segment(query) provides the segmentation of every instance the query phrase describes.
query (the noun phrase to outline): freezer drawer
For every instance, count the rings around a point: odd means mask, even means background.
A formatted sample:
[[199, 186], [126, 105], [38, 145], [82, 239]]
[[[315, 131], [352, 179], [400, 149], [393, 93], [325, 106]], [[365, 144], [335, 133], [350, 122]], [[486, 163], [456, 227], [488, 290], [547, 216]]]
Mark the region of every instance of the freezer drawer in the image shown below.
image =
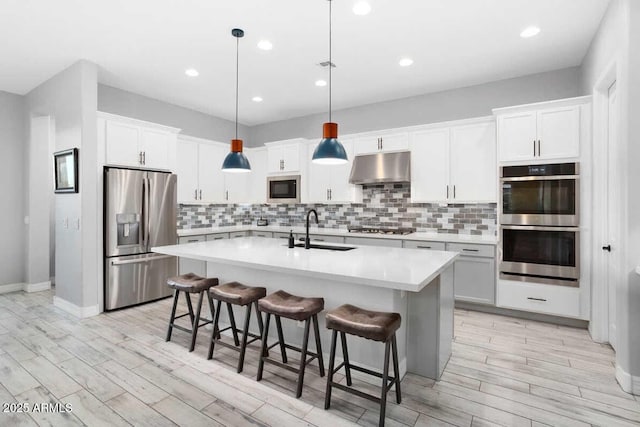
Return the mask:
[[177, 275], [177, 259], [173, 256], [150, 254], [108, 258], [105, 262], [105, 310], [111, 310], [150, 301], [169, 296], [173, 293], [166, 285], [166, 279]]

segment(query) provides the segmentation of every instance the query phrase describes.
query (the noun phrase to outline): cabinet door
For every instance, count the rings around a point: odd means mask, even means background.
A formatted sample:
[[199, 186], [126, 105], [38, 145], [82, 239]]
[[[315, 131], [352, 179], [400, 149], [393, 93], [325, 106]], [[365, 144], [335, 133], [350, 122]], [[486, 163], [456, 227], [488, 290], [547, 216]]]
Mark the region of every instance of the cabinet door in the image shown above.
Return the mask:
[[249, 185], [251, 172], [247, 173], [224, 173], [225, 189], [224, 198], [227, 203], [242, 203], [249, 202]]
[[[206, 262], [204, 261], [196, 260], [188, 258], [184, 258], [180, 257], [178, 263], [179, 274], [181, 275], [189, 273], [193, 273], [201, 277], [206, 277]], [[197, 235], [199, 236], [179, 237], [179, 243], [183, 244], [199, 242], [205, 242], [205, 235]]]
[[308, 193], [308, 203], [327, 203], [329, 200], [329, 187], [331, 186], [332, 178], [331, 174], [332, 174], [335, 167], [341, 167], [338, 165], [324, 165], [316, 164], [310, 161], [309, 166]]
[[399, 133], [397, 134], [387, 134], [381, 135], [381, 151], [387, 152], [390, 151], [396, 151], [407, 150], [409, 146], [408, 133]]
[[246, 154], [250, 162], [251, 168], [251, 172], [249, 175], [249, 193], [250, 201], [254, 203], [266, 203], [266, 188], [267, 166], [267, 150], [262, 148], [249, 151]]
[[455, 127], [451, 129], [450, 159], [451, 179], [450, 183], [453, 187], [450, 192], [450, 200], [457, 202], [497, 202], [497, 184], [496, 144], [495, 127], [494, 123], [481, 123], [465, 126]]
[[106, 121], [106, 163], [112, 165], [134, 166], [141, 167], [141, 159], [139, 145], [140, 132], [138, 127], [132, 125], [110, 121]]
[[411, 136], [411, 193], [413, 202], [428, 202], [447, 201], [449, 191], [449, 143], [450, 133], [448, 128], [414, 132]]
[[149, 129], [141, 129], [140, 145], [139, 150], [143, 152], [143, 166], [152, 169], [169, 169], [169, 148], [171, 144], [171, 140], [175, 139], [175, 135], [166, 132]]
[[300, 149], [299, 144], [292, 144], [283, 146], [282, 151], [282, 155], [284, 171], [290, 172], [299, 171], [300, 169]]
[[356, 138], [354, 144], [354, 155], [376, 153], [380, 151], [380, 144], [378, 135], [374, 135], [372, 136], [368, 136]]
[[223, 173], [221, 169], [223, 161], [228, 151], [225, 147], [209, 144], [199, 144], [198, 169], [198, 176], [199, 190], [203, 191], [201, 201], [211, 203], [215, 203], [224, 202], [224, 192], [225, 186]]
[[521, 113], [503, 115], [498, 117], [499, 161], [510, 161], [531, 160], [536, 157], [537, 124], [536, 112], [525, 112]]
[[495, 300], [495, 260], [492, 258], [471, 257], [461, 256], [454, 262], [454, 282], [455, 296], [456, 300], [462, 300], [477, 303], [494, 304]]
[[579, 141], [580, 137], [579, 120], [579, 107], [571, 106], [572, 107], [559, 108], [540, 111], [537, 114], [537, 131], [539, 143], [538, 152], [538, 157], [542, 159], [570, 158], [579, 156]]
[[177, 197], [178, 203], [191, 203], [199, 201], [198, 188], [198, 143], [190, 141], [178, 141], [177, 144], [176, 162], [177, 184]]
[[277, 146], [275, 147], [267, 147], [267, 168], [268, 172], [283, 172], [283, 146]]
[[328, 166], [324, 165], [325, 171], [325, 178], [321, 182], [329, 182], [329, 203], [355, 202], [356, 185], [348, 183], [354, 156], [353, 141], [349, 140], [342, 140], [341, 142], [347, 154], [348, 159], [348, 163], [341, 165], [332, 165]]

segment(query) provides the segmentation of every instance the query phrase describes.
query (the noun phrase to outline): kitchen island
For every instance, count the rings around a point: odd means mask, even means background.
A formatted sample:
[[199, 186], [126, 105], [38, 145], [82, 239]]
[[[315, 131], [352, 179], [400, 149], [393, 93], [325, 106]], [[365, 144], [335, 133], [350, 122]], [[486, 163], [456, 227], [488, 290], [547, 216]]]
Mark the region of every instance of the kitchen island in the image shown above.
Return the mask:
[[[409, 372], [435, 379], [439, 378], [450, 356], [453, 333], [453, 262], [459, 253], [451, 252], [365, 246], [357, 246], [347, 251], [316, 249], [290, 248], [280, 239], [246, 237], [241, 238], [184, 244], [151, 248], [156, 253], [207, 261], [207, 276], [220, 278], [220, 282], [236, 281], [249, 285], [266, 287], [269, 293], [281, 289], [300, 296], [325, 298], [325, 311], [347, 303], [374, 310], [399, 312], [402, 317], [402, 325], [397, 335], [401, 374]], [[352, 362], [380, 371], [384, 346], [369, 340], [350, 338], [349, 352]], [[302, 328], [287, 320], [283, 325], [286, 340], [295, 344], [302, 340]], [[323, 327], [324, 317], [320, 314], [323, 351], [328, 354], [330, 333]], [[257, 324], [253, 323], [251, 329], [257, 333]]]

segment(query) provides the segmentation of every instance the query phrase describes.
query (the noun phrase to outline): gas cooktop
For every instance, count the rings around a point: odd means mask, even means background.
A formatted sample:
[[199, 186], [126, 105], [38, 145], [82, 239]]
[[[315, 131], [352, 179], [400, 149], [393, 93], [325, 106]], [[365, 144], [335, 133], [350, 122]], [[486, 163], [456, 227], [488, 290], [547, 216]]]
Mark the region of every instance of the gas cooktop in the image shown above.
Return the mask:
[[386, 228], [382, 227], [362, 226], [351, 226], [347, 228], [349, 232], [367, 233], [376, 234], [406, 235], [412, 233], [416, 231], [416, 229], [407, 227], [403, 228]]

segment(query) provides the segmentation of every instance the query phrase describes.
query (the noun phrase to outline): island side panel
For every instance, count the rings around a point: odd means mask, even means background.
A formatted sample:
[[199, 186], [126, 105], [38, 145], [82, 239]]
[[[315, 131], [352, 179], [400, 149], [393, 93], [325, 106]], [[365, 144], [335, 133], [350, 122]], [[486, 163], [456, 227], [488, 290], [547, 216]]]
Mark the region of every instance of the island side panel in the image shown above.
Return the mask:
[[[328, 365], [331, 331], [325, 327], [325, 312], [344, 304], [350, 304], [377, 311], [399, 312], [402, 317], [402, 324], [397, 334], [399, 363], [401, 378], [407, 371], [407, 340], [408, 300], [412, 293], [391, 289], [334, 281], [286, 273], [281, 273], [253, 268], [232, 266], [214, 262], [207, 262], [207, 276], [219, 278], [220, 283], [235, 281], [251, 286], [266, 286], [268, 294], [281, 289], [292, 294], [305, 297], [323, 297], [325, 301], [325, 310], [318, 315], [322, 348], [325, 358], [325, 369]], [[384, 344], [362, 338], [348, 336], [348, 341], [350, 361], [381, 373], [384, 357]], [[282, 324], [286, 342], [299, 346], [303, 336], [303, 328], [293, 321], [284, 318]], [[234, 307], [234, 314], [237, 322], [244, 318], [244, 308]], [[220, 318], [222, 326], [228, 325], [227, 309], [223, 309]], [[275, 326], [272, 321], [269, 343], [273, 343], [277, 338]], [[258, 329], [255, 316], [252, 316], [250, 331], [257, 333]], [[341, 362], [342, 352], [338, 344], [336, 363]], [[315, 350], [315, 342], [310, 339], [309, 348]], [[310, 369], [317, 369], [317, 364], [313, 361]], [[355, 376], [360, 376], [356, 373], [351, 374]], [[375, 385], [379, 382], [376, 378]]]
[[450, 356], [453, 336], [453, 307], [454, 303], [453, 280], [453, 267], [449, 266], [421, 291], [416, 293], [410, 293], [408, 298], [407, 359], [408, 363], [407, 370], [412, 373], [438, 380], [442, 373]]

